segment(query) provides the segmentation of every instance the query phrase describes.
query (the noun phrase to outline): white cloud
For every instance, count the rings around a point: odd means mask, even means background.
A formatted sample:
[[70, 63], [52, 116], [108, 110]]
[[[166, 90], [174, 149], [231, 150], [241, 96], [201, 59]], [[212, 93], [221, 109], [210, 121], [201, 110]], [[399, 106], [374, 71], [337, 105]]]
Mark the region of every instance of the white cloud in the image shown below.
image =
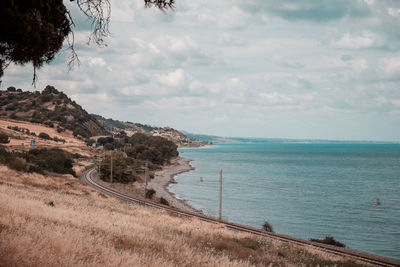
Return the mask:
[[216, 26], [221, 29], [239, 29], [247, 26], [250, 21], [251, 23], [251, 16], [247, 13], [238, 7], [234, 5], [235, 6], [229, 7], [228, 11], [223, 11], [220, 13], [211, 14], [209, 13], [203, 14], [203, 13], [197, 16], [198, 21], [209, 25]]
[[331, 46], [334, 48], [343, 49], [359, 49], [374, 48], [382, 46], [381, 42], [376, 35], [370, 32], [366, 31], [364, 31], [362, 36], [353, 36], [349, 33], [345, 33], [339, 40], [331, 42]]
[[89, 56], [88, 61], [89, 66], [93, 67], [94, 66], [98, 66], [102, 67], [106, 65], [106, 63], [104, 59], [100, 57], [90, 57]]
[[398, 18], [400, 18], [400, 8], [387, 8], [387, 12], [390, 16]]
[[394, 57], [390, 58], [385, 58], [381, 59], [381, 63], [385, 74], [388, 76], [392, 76], [399, 75], [400, 77], [400, 57]]
[[271, 92], [273, 93], [260, 93], [259, 96], [266, 104], [273, 105], [283, 105], [292, 104], [294, 103], [294, 99], [291, 97], [286, 95], [280, 94], [276, 92]]
[[185, 73], [183, 69], [178, 69], [165, 75], [164, 74], [160, 75], [157, 75], [157, 80], [160, 84], [160, 85], [169, 87], [174, 88], [181, 88], [185, 85], [186, 81], [186, 78]]

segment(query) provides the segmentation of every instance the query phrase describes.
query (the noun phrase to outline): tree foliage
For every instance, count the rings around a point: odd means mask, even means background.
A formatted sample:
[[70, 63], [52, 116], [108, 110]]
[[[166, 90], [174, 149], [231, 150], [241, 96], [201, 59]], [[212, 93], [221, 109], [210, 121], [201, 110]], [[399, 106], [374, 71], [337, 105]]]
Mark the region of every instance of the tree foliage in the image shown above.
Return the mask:
[[[35, 70], [40, 67], [45, 63], [49, 63], [61, 48], [64, 40], [71, 33], [70, 21], [68, 17], [68, 12], [62, 1], [58, 0], [32, 0], [28, 1], [22, 0], [14, 0], [10, 1], [0, 1], [0, 68], [1, 70], [0, 77], [2, 76], [4, 68], [11, 62], [18, 64], [24, 64], [31, 61]], [[34, 80], [37, 79], [34, 72]]]
[[33, 149], [26, 153], [16, 152], [9, 152], [4, 149], [0, 147], [0, 164], [6, 165], [10, 168], [18, 171], [35, 172], [39, 173], [52, 172], [62, 174], [69, 174], [76, 175], [72, 168], [73, 164], [72, 156], [71, 154], [60, 149]]
[[127, 155], [136, 159], [146, 160], [150, 161], [155, 164], [162, 164], [169, 161], [170, 159], [179, 155], [177, 149], [177, 145], [170, 141], [162, 137], [158, 136], [149, 136], [142, 134], [138, 133], [128, 138], [128, 142], [132, 146], [126, 149]]
[[[22, 65], [32, 61], [34, 68], [33, 82], [35, 83], [36, 79], [36, 69], [40, 68], [43, 64], [50, 62], [62, 47], [64, 40], [68, 39], [68, 43], [71, 49], [71, 56], [68, 64], [71, 65], [78, 59], [73, 47], [74, 37], [72, 29], [74, 23], [67, 8], [61, 0], [2, 0], [0, 3], [0, 83], [6, 67], [12, 62]], [[111, 7], [109, 0], [77, 0], [75, 1], [79, 8], [88, 18], [92, 23], [93, 31], [88, 40], [93, 41], [98, 45], [104, 45], [104, 38], [109, 35], [108, 25], [110, 21]], [[154, 6], [162, 10], [174, 7], [174, 0], [144, 0], [145, 7], [150, 7]]]
[[1, 143], [5, 144], [10, 142], [9, 137], [8, 135], [4, 133], [0, 133], [0, 143]]
[[135, 177], [130, 173], [127, 171], [127, 167], [130, 163], [128, 158], [124, 157], [123, 153], [119, 152], [117, 153], [113, 153], [111, 158], [111, 155], [107, 155], [102, 161], [101, 163], [101, 167], [100, 178], [106, 182], [110, 182], [111, 168], [111, 159], [112, 157], [113, 175], [113, 182], [126, 183], [132, 182], [136, 181]]

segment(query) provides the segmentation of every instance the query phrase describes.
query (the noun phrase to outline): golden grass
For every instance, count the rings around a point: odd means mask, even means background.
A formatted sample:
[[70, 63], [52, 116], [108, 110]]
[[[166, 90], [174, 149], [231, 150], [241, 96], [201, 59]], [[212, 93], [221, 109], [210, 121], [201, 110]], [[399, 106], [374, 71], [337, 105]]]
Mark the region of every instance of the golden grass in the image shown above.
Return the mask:
[[[37, 174], [19, 173], [0, 165], [0, 266], [310, 266], [341, 265], [343, 259], [309, 249], [300, 248], [284, 243], [264, 238], [257, 238], [249, 234], [231, 231], [220, 225], [203, 222], [196, 219], [185, 218], [155, 209], [129, 204], [106, 196], [82, 184], [75, 178], [69, 175], [54, 177], [47, 177]], [[48, 205], [52, 201], [54, 205]]]
[[[95, 149], [87, 147], [83, 141], [78, 139], [73, 136], [72, 131], [68, 130], [64, 132], [58, 133], [56, 127], [52, 128], [46, 126], [41, 124], [33, 123], [22, 121], [18, 121], [9, 119], [1, 118], [0, 121], [0, 131], [7, 133], [10, 137], [10, 143], [5, 145], [11, 148], [18, 149], [22, 148], [21, 144], [23, 143], [25, 148], [28, 148], [32, 139], [35, 140], [37, 148], [60, 148], [69, 152], [81, 154], [83, 156], [93, 156]], [[66, 141], [65, 143], [52, 141], [53, 140], [45, 140], [40, 138], [16, 131], [8, 129], [7, 126], [17, 126], [21, 128], [28, 129], [32, 132], [35, 132], [37, 136], [42, 132], [47, 134], [52, 138], [56, 137], [62, 139]]]

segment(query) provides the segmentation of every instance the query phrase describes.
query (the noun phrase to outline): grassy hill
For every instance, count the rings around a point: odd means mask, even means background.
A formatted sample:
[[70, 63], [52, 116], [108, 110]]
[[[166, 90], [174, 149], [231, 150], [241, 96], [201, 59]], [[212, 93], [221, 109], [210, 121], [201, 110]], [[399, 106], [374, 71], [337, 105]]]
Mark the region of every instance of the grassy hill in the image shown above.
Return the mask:
[[73, 131], [74, 136], [79, 136], [86, 138], [92, 136], [109, 134], [100, 124], [97, 120], [90, 115], [78, 104], [70, 99], [67, 95], [53, 87], [48, 85], [42, 92], [36, 91], [34, 92], [24, 91], [10, 87], [5, 91], [0, 91], [0, 117], [26, 121], [36, 123], [40, 123], [56, 128], [59, 133], [67, 129]]

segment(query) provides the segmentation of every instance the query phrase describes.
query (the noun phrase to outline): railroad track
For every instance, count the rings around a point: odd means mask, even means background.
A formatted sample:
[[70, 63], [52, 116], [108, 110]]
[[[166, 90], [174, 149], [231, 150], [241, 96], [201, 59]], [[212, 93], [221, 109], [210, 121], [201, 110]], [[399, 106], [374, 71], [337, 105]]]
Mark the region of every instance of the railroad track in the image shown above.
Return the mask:
[[148, 206], [155, 208], [164, 210], [187, 217], [195, 217], [200, 220], [212, 223], [224, 225], [226, 227], [230, 229], [250, 233], [259, 236], [271, 238], [286, 242], [309, 247], [347, 258], [355, 260], [375, 266], [396, 266], [400, 267], [400, 260], [395, 259], [347, 248], [342, 248], [319, 243], [316, 243], [284, 235], [268, 232], [248, 226], [229, 222], [224, 220], [219, 220], [213, 217], [195, 213], [183, 211], [172, 207], [159, 204], [126, 195], [104, 186], [97, 183], [93, 178], [97, 173], [96, 169], [92, 168], [84, 172], [81, 176], [82, 181], [92, 187], [110, 196], [132, 203]]

